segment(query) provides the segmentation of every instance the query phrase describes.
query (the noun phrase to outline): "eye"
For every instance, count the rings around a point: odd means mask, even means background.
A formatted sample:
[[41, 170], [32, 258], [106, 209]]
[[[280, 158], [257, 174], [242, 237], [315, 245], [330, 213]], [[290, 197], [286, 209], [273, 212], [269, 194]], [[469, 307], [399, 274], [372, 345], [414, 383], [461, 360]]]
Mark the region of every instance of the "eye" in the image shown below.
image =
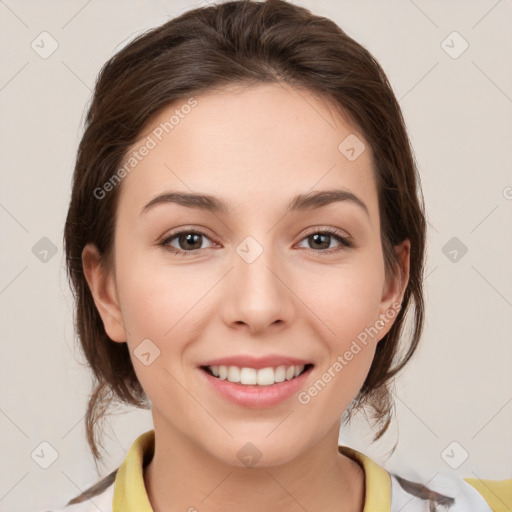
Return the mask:
[[[355, 247], [353, 240], [338, 230], [331, 228], [327, 228], [321, 230], [315, 231], [307, 235], [303, 240], [311, 240], [313, 244], [312, 251], [330, 254], [347, 248], [351, 248]], [[197, 251], [203, 249], [202, 244], [203, 239], [210, 240], [205, 234], [199, 231], [191, 230], [185, 230], [173, 234], [163, 239], [159, 244], [176, 255], [185, 256], [193, 255]], [[329, 247], [333, 239], [339, 243], [340, 247], [336, 248]], [[176, 240], [178, 247], [171, 244]]]
[[[209, 239], [204, 233], [192, 230], [185, 231], [181, 231], [167, 237], [160, 242], [159, 245], [164, 247], [177, 255], [186, 256], [193, 255], [194, 252], [202, 249], [201, 244], [203, 238]], [[177, 248], [170, 243], [176, 239], [179, 248]]]
[[[328, 250], [320, 250], [320, 252], [331, 254], [329, 253], [337, 252], [346, 248], [351, 248], [355, 247], [353, 240], [349, 237], [345, 235], [340, 231], [332, 228], [328, 228], [316, 231], [315, 231], [307, 235], [303, 240], [310, 240], [314, 246], [310, 247], [316, 252], [320, 249], [330, 249]], [[334, 238], [341, 246], [341, 248], [334, 248], [330, 247], [330, 243]]]

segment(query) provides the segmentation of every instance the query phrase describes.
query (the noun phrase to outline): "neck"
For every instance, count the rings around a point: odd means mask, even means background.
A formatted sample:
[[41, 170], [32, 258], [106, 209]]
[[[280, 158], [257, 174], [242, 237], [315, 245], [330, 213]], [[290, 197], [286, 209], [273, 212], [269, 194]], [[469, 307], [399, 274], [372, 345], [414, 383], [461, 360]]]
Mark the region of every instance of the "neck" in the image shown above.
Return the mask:
[[155, 420], [155, 448], [154, 455], [144, 472], [145, 487], [154, 512], [196, 511], [209, 512], [258, 512], [262, 510], [272, 511], [345, 512], [363, 512], [365, 487], [364, 472], [358, 463], [337, 451], [340, 421], [319, 441], [293, 459], [283, 464], [271, 466], [238, 467], [224, 463], [165, 423], [159, 424]]

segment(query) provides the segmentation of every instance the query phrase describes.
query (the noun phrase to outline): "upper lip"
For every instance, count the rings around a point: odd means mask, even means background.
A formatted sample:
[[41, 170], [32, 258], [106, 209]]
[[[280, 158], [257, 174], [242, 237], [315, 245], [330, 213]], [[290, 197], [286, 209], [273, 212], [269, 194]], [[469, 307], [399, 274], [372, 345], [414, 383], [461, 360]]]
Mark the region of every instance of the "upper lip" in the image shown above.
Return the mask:
[[300, 366], [313, 363], [309, 361], [292, 357], [280, 355], [271, 355], [263, 357], [256, 357], [248, 355], [239, 355], [237, 356], [230, 356], [207, 361], [201, 364], [200, 366], [227, 366], [248, 367], [256, 369], [260, 369], [268, 367], [287, 366], [295, 365]]

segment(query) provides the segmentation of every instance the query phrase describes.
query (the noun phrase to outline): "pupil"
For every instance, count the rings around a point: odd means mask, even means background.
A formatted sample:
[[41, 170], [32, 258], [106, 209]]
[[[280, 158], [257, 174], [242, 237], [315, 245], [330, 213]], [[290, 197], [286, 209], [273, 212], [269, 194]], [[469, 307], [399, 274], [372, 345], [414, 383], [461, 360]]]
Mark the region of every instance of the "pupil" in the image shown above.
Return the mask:
[[[184, 238], [186, 242], [185, 247], [188, 243], [189, 245], [189, 247], [187, 247], [191, 249], [190, 244], [194, 244], [193, 238], [196, 237], [196, 242], [195, 242], [197, 245], [197, 239], [201, 236], [198, 234], [194, 233], [190, 233], [186, 235], [182, 235], [182, 237], [179, 237], [183, 240]], [[192, 247], [192, 248], [196, 248], [197, 247]]]
[[[318, 242], [319, 238], [329, 238], [329, 235], [321, 234], [316, 234], [312, 236], [316, 244]], [[321, 241], [319, 244], [325, 246], [325, 242], [326, 243], [324, 240], [323, 244]], [[329, 247], [329, 243], [327, 243], [326, 247], [323, 248], [327, 248]]]

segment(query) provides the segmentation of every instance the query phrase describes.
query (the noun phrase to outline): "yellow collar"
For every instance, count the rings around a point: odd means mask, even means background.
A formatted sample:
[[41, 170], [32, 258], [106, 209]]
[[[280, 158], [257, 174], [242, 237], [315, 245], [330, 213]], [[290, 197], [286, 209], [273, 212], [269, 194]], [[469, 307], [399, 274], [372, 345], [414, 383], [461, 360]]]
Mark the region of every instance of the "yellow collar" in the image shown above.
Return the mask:
[[150, 430], [137, 438], [132, 445], [124, 461], [117, 472], [114, 484], [113, 512], [153, 512], [152, 508], [147, 495], [143, 478], [144, 460], [145, 456], [149, 458], [153, 456], [154, 451], [155, 439], [154, 430]]
[[[154, 430], [150, 430], [137, 438], [131, 447], [127, 456], [117, 472], [114, 485], [113, 512], [153, 512], [145, 488], [143, 474], [144, 467], [152, 457], [154, 452], [155, 439]], [[364, 469], [365, 477], [365, 504], [363, 512], [373, 512], [377, 510], [381, 512], [391, 512], [391, 483], [389, 473], [370, 458], [357, 450], [344, 446], [338, 446], [339, 452], [360, 463]]]
[[360, 463], [363, 468], [365, 476], [365, 502], [363, 512], [391, 512], [391, 479], [389, 473], [366, 455], [350, 447], [340, 445], [337, 450], [343, 454]]

